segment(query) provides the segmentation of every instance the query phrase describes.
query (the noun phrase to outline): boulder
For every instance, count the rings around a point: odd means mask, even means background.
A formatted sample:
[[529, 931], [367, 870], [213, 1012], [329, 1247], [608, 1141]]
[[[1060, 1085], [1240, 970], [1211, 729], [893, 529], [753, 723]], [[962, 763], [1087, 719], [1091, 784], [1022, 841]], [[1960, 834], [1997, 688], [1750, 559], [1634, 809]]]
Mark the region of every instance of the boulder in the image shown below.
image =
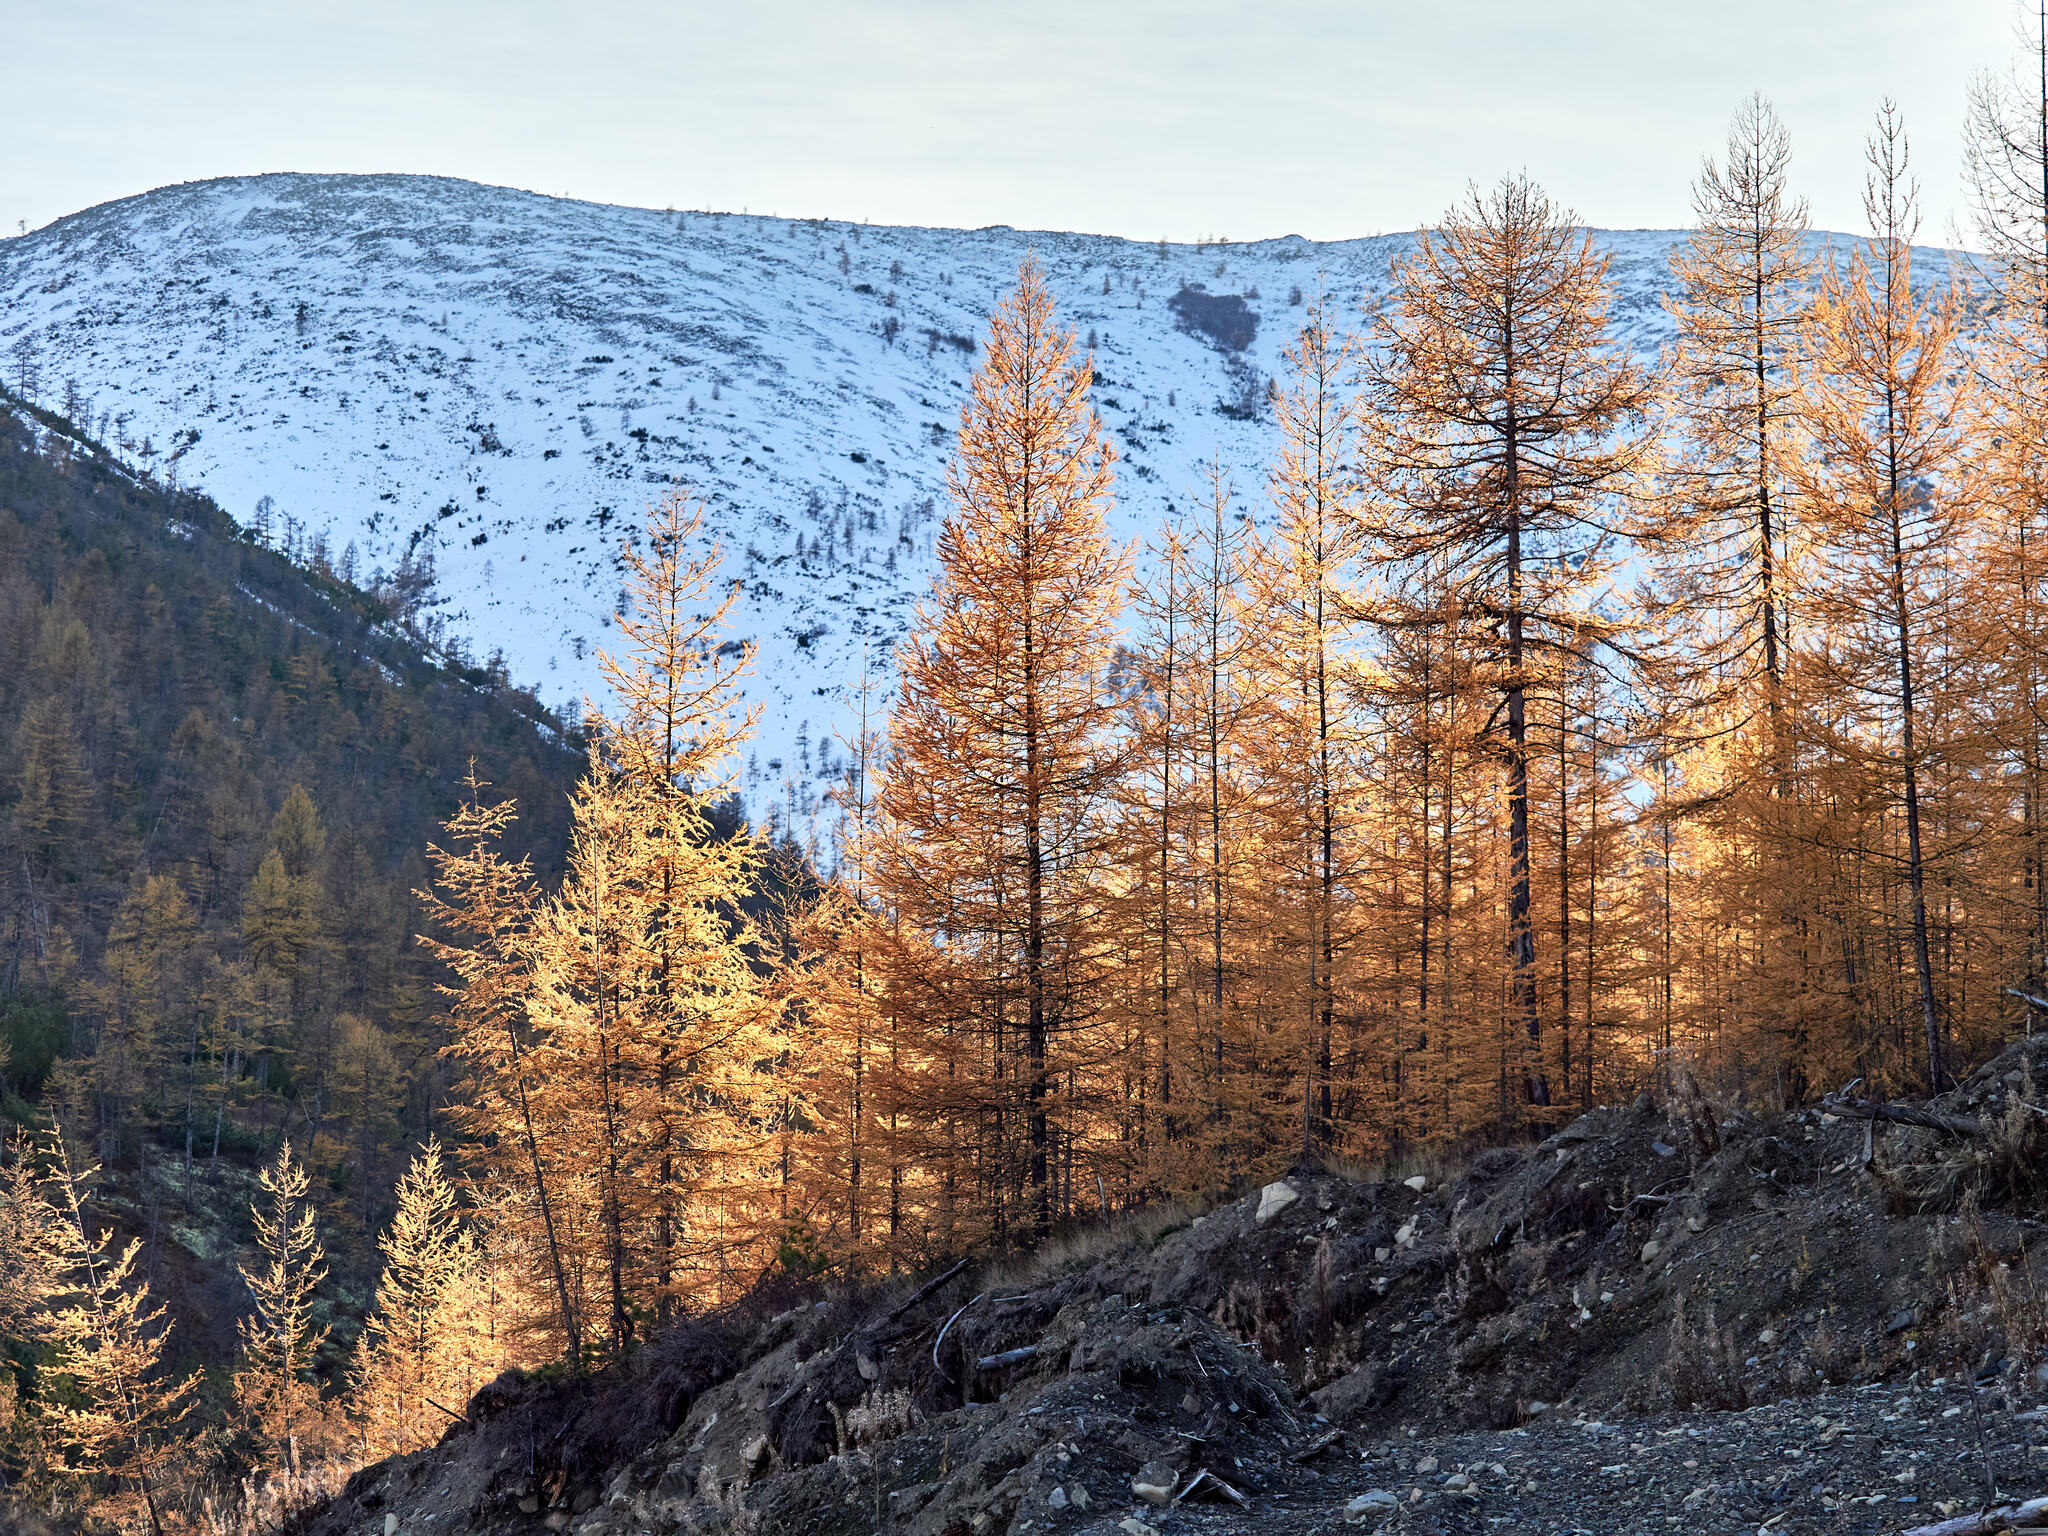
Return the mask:
[[1178, 1485], [1178, 1474], [1170, 1465], [1157, 1461], [1149, 1463], [1131, 1479], [1131, 1487], [1134, 1495], [1155, 1506], [1164, 1507], [1170, 1503]]
[[1384, 1489], [1370, 1489], [1347, 1501], [1343, 1511], [1344, 1519], [1350, 1523], [1377, 1526], [1391, 1517], [1398, 1510], [1399, 1500], [1396, 1494]]
[[1299, 1192], [1291, 1185], [1283, 1181], [1277, 1181], [1266, 1186], [1262, 1189], [1255, 1217], [1257, 1223], [1263, 1225], [1297, 1201], [1300, 1197]]

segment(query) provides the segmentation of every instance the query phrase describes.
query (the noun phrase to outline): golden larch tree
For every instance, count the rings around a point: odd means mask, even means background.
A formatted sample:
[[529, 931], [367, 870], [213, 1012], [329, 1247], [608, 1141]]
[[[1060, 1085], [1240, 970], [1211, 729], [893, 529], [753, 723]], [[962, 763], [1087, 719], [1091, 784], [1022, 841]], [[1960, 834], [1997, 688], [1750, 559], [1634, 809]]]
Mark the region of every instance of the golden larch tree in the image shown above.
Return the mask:
[[1925, 1081], [1931, 1094], [1943, 1085], [1943, 1025], [1934, 982], [1926, 893], [1929, 852], [1921, 802], [1934, 749], [1925, 729], [1927, 646], [1933, 616], [1961, 571], [1952, 558], [1969, 521], [1968, 489], [1961, 478], [1966, 379], [1955, 356], [1964, 303], [1955, 289], [1917, 295], [1912, 286], [1912, 240], [1917, 224], [1917, 190], [1910, 176], [1906, 138], [1897, 109], [1887, 101], [1866, 148], [1865, 212], [1872, 229], [1867, 249], [1851, 252], [1842, 270], [1825, 272], [1813, 316], [1801, 411], [1812, 447], [1798, 462], [1799, 485], [1826, 542], [1826, 572], [1813, 597], [1820, 629], [1810, 663], [1836, 700], [1867, 699], [1876, 710], [1851, 709], [1846, 727], [1829, 733], [1828, 747], [1846, 760], [1891, 780], [1902, 812], [1909, 938]]
[[323, 1446], [332, 1422], [312, 1371], [329, 1331], [314, 1318], [315, 1291], [326, 1276], [325, 1255], [317, 1231], [308, 1175], [287, 1141], [282, 1142], [274, 1159], [258, 1171], [258, 1186], [265, 1198], [251, 1205], [259, 1261], [237, 1266], [252, 1299], [254, 1314], [241, 1320], [234, 1386], [239, 1413], [267, 1450], [271, 1466], [286, 1467]]
[[1273, 399], [1281, 440], [1267, 480], [1275, 522], [1258, 547], [1256, 659], [1260, 697], [1257, 757], [1267, 875], [1266, 931], [1286, 1015], [1277, 1021], [1281, 1048], [1298, 1067], [1296, 1154], [1305, 1161], [1331, 1149], [1336, 1133], [1332, 1076], [1340, 964], [1351, 935], [1344, 903], [1357, 853], [1351, 841], [1361, 811], [1360, 736], [1345, 699], [1344, 679], [1357, 630], [1354, 565], [1362, 544], [1356, 408], [1351, 394], [1357, 349], [1317, 298], [1284, 354], [1288, 377]]
[[442, 1051], [466, 1077], [467, 1096], [455, 1108], [456, 1123], [496, 1177], [495, 1187], [506, 1195], [497, 1214], [511, 1264], [524, 1270], [528, 1294], [551, 1298], [550, 1316], [524, 1321], [546, 1341], [543, 1347], [579, 1368], [584, 1356], [585, 1316], [571, 1241], [573, 1202], [564, 1198], [574, 1154], [538, 1105], [543, 1070], [527, 1011], [534, 912], [539, 899], [528, 859], [508, 860], [500, 850], [517, 810], [509, 801], [486, 801], [487, 784], [471, 766], [460, 807], [444, 826], [448, 846], [429, 845], [436, 884], [420, 896], [435, 927], [448, 938], [424, 933], [421, 944], [453, 973], [443, 989], [451, 1038]]
[[993, 315], [947, 479], [953, 505], [939, 532], [937, 585], [898, 653], [902, 694], [890, 720], [890, 757], [880, 797], [884, 838], [872, 866], [885, 903], [915, 932], [940, 942], [917, 951], [931, 969], [899, 990], [920, 1008], [922, 1029], [975, 1084], [980, 1131], [1007, 1144], [1009, 1126], [1022, 1119], [1021, 1156], [988, 1142], [980, 1166], [995, 1231], [1004, 1231], [1010, 1169], [1022, 1168], [1024, 1220], [1031, 1233], [1047, 1232], [1055, 1215], [1055, 1094], [1091, 1066], [1081, 1046], [1102, 1012], [1103, 963], [1094, 932], [1106, 804], [1119, 766], [1110, 736], [1116, 708], [1107, 673], [1129, 558], [1106, 531], [1116, 456], [1088, 399], [1094, 369], [1058, 322], [1043, 268], [1030, 257]]
[[690, 552], [703, 524], [700, 505], [678, 489], [651, 510], [643, 537], [622, 543], [627, 609], [615, 619], [627, 643], [600, 658], [614, 692], [610, 710], [592, 706], [592, 760], [574, 795], [569, 874], [558, 897], [540, 906], [532, 936], [533, 987], [525, 1005], [554, 1062], [544, 1095], [563, 1125], [574, 1125], [596, 1187], [608, 1348], [616, 1354], [633, 1341], [637, 1311], [672, 1319], [687, 1302], [716, 1298], [743, 1284], [744, 1257], [769, 1242], [774, 1221], [762, 1186], [773, 1086], [768, 1073], [782, 1049], [774, 1006], [750, 960], [758, 938], [743, 911], [758, 852], [749, 838], [719, 836], [710, 816], [749, 722], [736, 714], [736, 665], [721, 654], [719, 637], [735, 591], [695, 611], [715, 588], [719, 551]]
[[436, 1443], [448, 1423], [461, 1417], [471, 1396], [495, 1370], [503, 1357], [495, 1331], [494, 1290], [482, 1252], [463, 1220], [439, 1141], [430, 1137], [400, 1180], [392, 1226], [378, 1241], [384, 1261], [357, 1368], [352, 1407], [369, 1453], [378, 1457], [405, 1453]]
[[1546, 1105], [1550, 1091], [1541, 1056], [1537, 961], [1532, 903], [1529, 696], [1557, 652], [1573, 649], [1592, 622], [1582, 598], [1625, 511], [1617, 505], [1640, 455], [1632, 429], [1649, 399], [1645, 372], [1613, 343], [1607, 261], [1578, 222], [1524, 178], [1512, 178], [1484, 196], [1476, 190], [1394, 264], [1392, 293], [1378, 312], [1365, 376], [1378, 553], [1409, 564], [1440, 560], [1443, 600], [1456, 602], [1489, 660], [1506, 730], [1496, 741], [1506, 782], [1508, 857], [1505, 885], [1509, 1015], [1528, 1048], [1513, 1052], [1529, 1103]]
[[142, 1246], [138, 1238], [116, 1247], [112, 1230], [93, 1233], [86, 1206], [98, 1166], [79, 1163], [61, 1132], [52, 1136], [44, 1158], [54, 1201], [43, 1198], [30, 1217], [43, 1225], [40, 1262], [48, 1292], [62, 1303], [49, 1312], [43, 1339], [52, 1347], [51, 1374], [75, 1388], [76, 1398], [49, 1393], [38, 1412], [75, 1473], [104, 1485], [105, 1493], [92, 1502], [123, 1523], [138, 1512], [153, 1536], [164, 1536], [167, 1470], [188, 1450], [178, 1430], [195, 1406], [199, 1375], [175, 1379], [163, 1371], [170, 1330], [162, 1308], [150, 1305], [147, 1283], [134, 1272]]

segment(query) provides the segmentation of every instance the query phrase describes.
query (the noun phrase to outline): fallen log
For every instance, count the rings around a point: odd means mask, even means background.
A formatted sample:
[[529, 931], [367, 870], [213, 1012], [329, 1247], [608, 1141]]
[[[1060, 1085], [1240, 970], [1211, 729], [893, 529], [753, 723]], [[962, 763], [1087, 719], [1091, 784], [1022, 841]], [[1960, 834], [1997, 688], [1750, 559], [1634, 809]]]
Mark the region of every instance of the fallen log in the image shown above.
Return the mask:
[[2007, 1505], [1912, 1528], [1900, 1536], [1993, 1536], [1997, 1533], [2048, 1529], [2048, 1497], [2040, 1497], [2014, 1505]]
[[884, 1326], [893, 1322], [928, 1298], [969, 1266], [970, 1260], [963, 1258], [949, 1269], [920, 1288], [909, 1298], [886, 1315], [881, 1321]]
[[1298, 1464], [1311, 1460], [1336, 1443], [1344, 1433], [1339, 1429], [1332, 1428], [1318, 1435], [1304, 1447], [1291, 1454], [1290, 1460]]
[[433, 1407], [457, 1421], [466, 1424], [470, 1422], [465, 1413], [458, 1412], [436, 1401], [430, 1397], [425, 1397], [423, 1400]]
[[1040, 1346], [1035, 1344], [979, 1358], [976, 1362], [977, 1369], [984, 1371], [1002, 1369], [1034, 1358], [1040, 1353]]
[[2007, 994], [2023, 1001], [2034, 1008], [2044, 1011], [2048, 1011], [2048, 1000], [2016, 988], [2008, 987], [2004, 989]]
[[932, 1348], [932, 1360], [935, 1371], [939, 1368], [939, 1351], [944, 1339], [953, 1325], [963, 1313], [980, 1301], [986, 1293], [979, 1293], [967, 1303], [958, 1308], [947, 1320], [940, 1330]]
[[1842, 1098], [1830, 1095], [1823, 1098], [1820, 1107], [1827, 1112], [1841, 1116], [1941, 1130], [1956, 1136], [1981, 1136], [1987, 1133], [1981, 1121], [1967, 1117], [1945, 1115], [1915, 1108], [1867, 1100]]

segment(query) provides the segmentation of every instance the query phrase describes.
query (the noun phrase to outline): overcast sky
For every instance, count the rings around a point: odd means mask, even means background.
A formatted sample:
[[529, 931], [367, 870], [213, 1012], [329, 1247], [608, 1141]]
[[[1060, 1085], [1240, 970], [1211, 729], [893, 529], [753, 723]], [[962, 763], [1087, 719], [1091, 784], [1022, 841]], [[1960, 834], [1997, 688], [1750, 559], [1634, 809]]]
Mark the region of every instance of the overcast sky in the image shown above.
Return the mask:
[[1036, 0], [1031, 5], [962, 0], [668, 0], [0, 0], [0, 218], [7, 232], [164, 183], [273, 170], [429, 172], [611, 202], [955, 226], [997, 223], [1167, 238], [1340, 237], [1412, 227], [1437, 215], [1468, 184], [1523, 169], [1594, 226], [1665, 227], [1686, 223], [1689, 180], [1743, 95], [1761, 87], [1794, 133], [1797, 178], [1821, 227], [1859, 229], [1860, 143], [1882, 95], [1902, 104], [1924, 193], [1926, 239], [1939, 240], [1960, 210], [1959, 136], [1970, 73], [2012, 55], [2011, 0]]

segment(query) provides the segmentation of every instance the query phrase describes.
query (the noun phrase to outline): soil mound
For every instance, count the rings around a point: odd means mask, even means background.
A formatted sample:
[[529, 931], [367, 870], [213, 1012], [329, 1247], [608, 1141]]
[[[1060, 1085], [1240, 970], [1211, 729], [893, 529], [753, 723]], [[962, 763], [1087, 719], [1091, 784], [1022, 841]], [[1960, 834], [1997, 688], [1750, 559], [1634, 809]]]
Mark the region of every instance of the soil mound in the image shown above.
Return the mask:
[[[1163, 1210], [1008, 1267], [805, 1295], [774, 1311], [765, 1300], [672, 1331], [626, 1371], [583, 1381], [504, 1379], [479, 1396], [436, 1449], [369, 1468], [298, 1526], [308, 1536], [542, 1532], [958, 1536], [1388, 1529], [1413, 1531], [1898, 1530], [2048, 1483], [2039, 1399], [2048, 1395], [2048, 1257], [2039, 1248], [2048, 1115], [2033, 1103], [2048, 1044], [2027, 1041], [1918, 1110], [1849, 1100], [1762, 1120], [1731, 1112], [1691, 1089], [1589, 1112], [1533, 1147], [1488, 1150], [1445, 1181], [1301, 1170], [1212, 1210]], [[1943, 1123], [1906, 1125], [1882, 1117], [1899, 1110]]]

